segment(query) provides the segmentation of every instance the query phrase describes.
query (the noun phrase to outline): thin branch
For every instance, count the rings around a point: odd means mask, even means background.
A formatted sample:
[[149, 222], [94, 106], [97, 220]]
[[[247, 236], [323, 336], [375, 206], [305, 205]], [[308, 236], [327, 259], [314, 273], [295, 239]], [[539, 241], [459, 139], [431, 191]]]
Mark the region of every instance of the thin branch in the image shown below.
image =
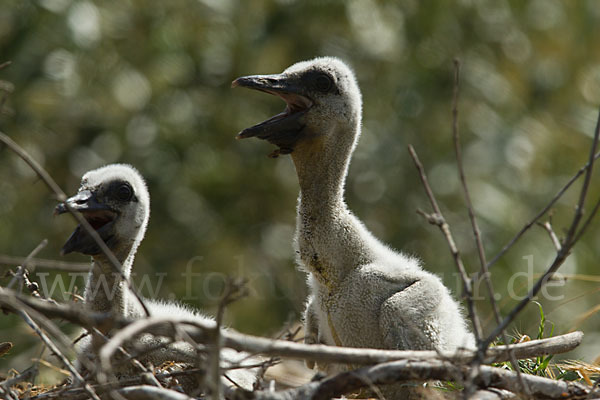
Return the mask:
[[90, 270], [90, 263], [80, 263], [43, 259], [32, 257], [32, 258], [4, 255], [0, 255], [0, 265], [6, 265], [10, 266], [27, 264], [28, 265], [33, 266], [37, 269], [47, 269], [59, 271], [74, 272], [86, 272]]
[[[126, 357], [126, 361], [131, 361], [131, 364], [136, 368], [142, 373], [150, 373], [150, 371], [140, 362], [126, 350], [121, 346], [118, 350], [122, 355]], [[109, 338], [97, 328], [93, 328], [93, 333], [103, 340], [105, 343], [109, 341]]]
[[583, 225], [579, 231], [576, 235], [574, 239], [574, 242], [578, 242], [589, 226], [597, 213], [600, 207], [600, 199], [598, 199], [595, 205], [585, 221], [584, 221]]
[[481, 325], [476, 313], [476, 309], [473, 299], [473, 295], [471, 281], [467, 274], [458, 249], [455, 243], [449, 227], [444, 218], [440, 208], [430, 186], [422, 164], [419, 159], [417, 154], [412, 145], [408, 145], [408, 149], [410, 154], [419, 173], [423, 185], [432, 207], [434, 211], [433, 215], [427, 214], [421, 211], [417, 211], [426, 218], [428, 222], [439, 227], [447, 241], [451, 253], [458, 270], [460, 274], [463, 285], [463, 295], [466, 300], [468, 313], [473, 325], [474, 333], [476, 339], [479, 344], [482, 337]]
[[563, 243], [568, 245], [570, 241], [574, 244], [573, 239], [575, 238], [578, 227], [582, 217], [583, 217], [585, 204], [586, 203], [588, 190], [590, 185], [593, 171], [594, 162], [595, 160], [594, 155], [596, 151], [600, 134], [600, 111], [599, 114], [596, 126], [586, 171], [579, 198], [574, 217], [571, 225], [563, 242]]
[[47, 239], [43, 239], [29, 254], [24, 260], [22, 264], [17, 268], [17, 272], [14, 274], [13, 278], [6, 287], [10, 288], [19, 280], [23, 281], [23, 279], [27, 273], [27, 268], [29, 260], [36, 255], [45, 247], [46, 247], [48, 242]]
[[76, 381], [76, 382], [81, 384], [90, 397], [95, 400], [101, 400], [94, 391], [78, 372], [66, 357], [50, 339], [31, 318], [25, 311], [18, 311], [17, 314], [19, 314], [22, 318], [34, 331], [42, 341], [61, 361], [65, 365]]
[[[468, 213], [474, 235], [483, 274], [485, 273], [486, 257], [479, 227], [470, 196], [463, 164], [458, 122], [458, 98], [460, 83], [460, 61], [454, 58], [454, 84], [452, 106], [452, 114], [453, 118], [452, 133], [455, 154], [459, 176], [464, 195]], [[493, 292], [490, 292], [490, 296], [493, 298]]]
[[[555, 195], [546, 206], [545, 206], [528, 222], [521, 229], [487, 264], [488, 268], [495, 264], [522, 236], [527, 231], [542, 217], [548, 212], [551, 208], [580, 176], [589, 169], [590, 161], [578, 170], [569, 180]], [[594, 155], [593, 160], [600, 158], [600, 152], [598, 152]]]
[[553, 245], [554, 246], [556, 251], [560, 251], [562, 247], [561, 243], [553, 229], [551, 224], [550, 221], [547, 221], [543, 223], [539, 222], [537, 224], [544, 229], [548, 233]]
[[495, 293], [488, 271], [484, 246], [482, 241], [480, 228], [479, 228], [471, 199], [463, 164], [459, 133], [458, 120], [458, 100], [460, 77], [460, 60], [454, 59], [455, 72], [454, 79], [454, 90], [452, 104], [453, 126], [453, 140], [456, 159], [458, 172], [464, 195], [469, 217], [474, 235], [480, 263], [480, 273], [483, 277], [487, 287], [493, 312], [497, 322], [500, 323], [500, 314], [494, 297]]
[[7, 399], [11, 400], [18, 399], [18, 395], [10, 390], [11, 387], [21, 382], [26, 381], [30, 381], [35, 378], [39, 372], [37, 366], [33, 365], [18, 375], [0, 382], [0, 393], [4, 394]]
[[[27, 256], [21, 266], [25, 268], [26, 268], [30, 267], [30, 260], [34, 257], [42, 250], [46, 247], [48, 243], [48, 239], [43, 239]], [[31, 272], [35, 269], [30, 269]]]
[[[4, 111], [4, 106], [7, 100], [10, 93], [14, 90], [12, 84], [8, 82], [2, 81], [0, 81], [0, 90], [5, 91], [0, 99], [0, 113], [1, 115]], [[7, 67], [11, 65], [13, 63], [10, 61], [8, 61], [1, 64], [0, 65], [0, 70], [2, 70]]]
[[0, 132], [0, 141], [6, 145], [24, 161], [26, 162], [50, 189], [54, 194], [59, 202], [64, 202], [67, 198], [64, 193], [48, 173], [22, 148], [4, 133]]
[[221, 361], [220, 356], [222, 344], [221, 328], [223, 323], [224, 313], [227, 306], [232, 303], [247, 295], [247, 291], [245, 285], [245, 281], [241, 280], [236, 280], [229, 278], [226, 282], [221, 300], [220, 299], [215, 321], [209, 354], [209, 371], [206, 375], [205, 382], [210, 390], [210, 398], [219, 400], [221, 396]]
[[[114, 392], [119, 393], [119, 388], [131, 387], [145, 384], [145, 378], [142, 373], [135, 376], [123, 378], [119, 380], [117, 390], [113, 384], [96, 384], [92, 385], [93, 389], [99, 394], [103, 394], [107, 392]], [[32, 400], [51, 399], [80, 399], [84, 394], [81, 388], [63, 388], [65, 387], [51, 390], [31, 397]], [[199, 374], [203, 375], [205, 370], [193, 369], [185, 369], [187, 370], [168, 372], [162, 372], [156, 373], [155, 377], [159, 380], [165, 383], [165, 386], [170, 386], [172, 383], [167, 379], [182, 376], [194, 376]]]
[[[489, 295], [489, 299], [494, 318], [499, 325], [501, 321], [500, 313], [495, 297], [495, 292], [487, 265], [486, 257], [480, 229], [477, 220], [471, 199], [463, 164], [458, 122], [458, 97], [460, 85], [460, 61], [454, 58], [454, 79], [452, 109], [453, 123], [452, 125], [453, 141], [459, 177], [463, 191], [469, 218], [474, 236], [480, 264], [480, 276], [484, 279]], [[520, 371], [516, 359], [511, 356], [511, 365], [520, 377]], [[501, 333], [505, 343], [507, 343], [508, 339], [504, 330]], [[520, 381], [525, 391], [527, 391], [524, 383]], [[476, 363], [474, 366], [479, 367]]]
[[[21, 295], [12, 290], [0, 287], [0, 305], [3, 311], [11, 311], [22, 317], [21, 311], [26, 313], [29, 319], [33, 320], [55, 338], [62, 347], [63, 352], [69, 352], [72, 348], [71, 340], [53, 323], [48, 319], [57, 316], [49, 316], [47, 315], [45, 306], [49, 305], [52, 308], [63, 308], [66, 306], [43, 299]], [[87, 368], [92, 368], [89, 360], [84, 357], [77, 357], [79, 361]], [[82, 309], [82, 317], [87, 313]], [[32, 301], [33, 307], [29, 306]]]
[[130, 279], [123, 274], [121, 263], [117, 259], [113, 253], [102, 239], [97, 232], [81, 214], [77, 212], [66, 202], [67, 198], [65, 194], [43, 167], [42, 167], [21, 147], [5, 134], [0, 131], [0, 141], [6, 145], [31, 167], [54, 194], [59, 202], [63, 203], [69, 212], [85, 230], [99, 247], [102, 252], [108, 259], [112, 267], [120, 276], [124, 280], [148, 317], [150, 313], [139, 293], [135, 289]]
[[[557, 252], [556, 257], [546, 271], [538, 280], [530, 290], [525, 298], [521, 300], [488, 337], [484, 342], [487, 347], [514, 319], [537, 294], [549, 279], [565, 261], [580, 235], [577, 235], [577, 229], [583, 215], [583, 211], [591, 179], [597, 146], [600, 135], [600, 114], [599, 114], [589, 158], [585, 172], [584, 182], [581, 189], [576, 211], [566, 236], [561, 244], [561, 250]], [[585, 222], [583, 228], [587, 227], [588, 221]], [[596, 214], [596, 208], [592, 216]]]

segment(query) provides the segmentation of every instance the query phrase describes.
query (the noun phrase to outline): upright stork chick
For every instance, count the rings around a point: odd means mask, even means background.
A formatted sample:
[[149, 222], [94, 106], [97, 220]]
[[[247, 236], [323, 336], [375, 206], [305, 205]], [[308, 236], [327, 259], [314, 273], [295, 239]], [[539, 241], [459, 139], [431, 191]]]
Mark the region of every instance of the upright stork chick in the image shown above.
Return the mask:
[[474, 347], [474, 341], [457, 303], [438, 277], [422, 269], [418, 260], [391, 249], [377, 240], [348, 208], [344, 199], [344, 186], [350, 160], [360, 134], [362, 107], [361, 94], [353, 73], [345, 63], [335, 58], [325, 57], [294, 64], [281, 74], [247, 76], [236, 79], [232, 84], [265, 92], [282, 98], [288, 104], [283, 112], [257, 125], [241, 131], [237, 138], [259, 137], [280, 147], [274, 155], [291, 153], [300, 184], [295, 242], [301, 267], [308, 272], [309, 296], [304, 317], [307, 342], [342, 346], [390, 349], [436, 349], [449, 352], [460, 347]]
[[[145, 234], [150, 214], [150, 198], [145, 182], [138, 172], [129, 165], [113, 164], [86, 173], [82, 178], [80, 187], [77, 194], [65, 201], [73, 210], [80, 212], [96, 231], [121, 264], [124, 277], [129, 278], [137, 249]], [[92, 267], [87, 281], [84, 295], [86, 307], [91, 311], [100, 312], [112, 312], [116, 315], [127, 316], [137, 316], [141, 311], [133, 296], [128, 296], [128, 289], [126, 284], [97, 244], [81, 225], [78, 225], [62, 248], [62, 255], [77, 252], [92, 256]], [[62, 203], [57, 206], [55, 213], [60, 214], [67, 212], [66, 205]]]
[[[113, 266], [93, 239], [82, 226], [78, 225], [63, 247], [62, 254], [77, 252], [92, 256], [92, 265], [87, 281], [84, 296], [86, 309], [95, 312], [111, 313], [116, 316], [140, 318], [146, 316], [139, 302], [130, 291], [125, 279], [129, 279], [137, 249], [145, 235], [150, 213], [150, 197], [144, 180], [133, 166], [122, 164], [112, 164], [86, 173], [82, 178], [78, 193], [64, 202], [88, 221], [122, 265], [122, 276], [116, 272]], [[169, 343], [166, 339], [147, 334], [135, 339], [134, 349], [145, 353], [137, 359], [143, 363], [157, 366], [167, 361], [194, 364], [199, 356], [195, 348], [186, 342]], [[152, 299], [143, 299], [152, 316], [176, 316], [215, 324], [212, 319], [182, 304]], [[228, 380], [223, 379], [224, 383], [231, 385], [230, 380], [251, 391], [257, 370], [235, 369], [227, 372]], [[221, 356], [224, 366], [235, 364], [255, 364], [257, 360], [230, 349], [222, 349]], [[94, 358], [103, 341], [95, 335], [91, 341], [88, 335], [79, 344], [78, 351], [87, 357]], [[66, 204], [62, 203], [56, 207], [55, 213], [60, 214], [67, 212]], [[134, 370], [127, 367], [118, 371], [122, 375], [131, 374]], [[143, 349], [156, 349], [146, 353]]]

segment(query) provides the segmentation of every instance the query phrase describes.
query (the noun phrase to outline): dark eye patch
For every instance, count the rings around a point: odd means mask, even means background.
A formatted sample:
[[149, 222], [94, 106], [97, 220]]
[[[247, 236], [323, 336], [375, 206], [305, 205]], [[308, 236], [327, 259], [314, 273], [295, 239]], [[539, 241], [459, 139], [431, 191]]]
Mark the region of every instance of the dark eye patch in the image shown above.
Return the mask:
[[133, 190], [129, 184], [125, 183], [125, 184], [120, 185], [117, 190], [117, 198], [122, 201], [129, 201], [131, 198], [133, 194]]
[[335, 86], [333, 78], [328, 74], [321, 71], [313, 70], [306, 73], [302, 78], [308, 85], [312, 87], [316, 90], [322, 93], [327, 93], [331, 91]]
[[107, 191], [109, 196], [119, 201], [123, 202], [134, 201], [138, 201], [134, 194], [134, 191], [132, 187], [128, 182], [122, 181], [115, 181], [111, 182]]
[[332, 79], [326, 74], [322, 73], [322, 74], [317, 75], [315, 79], [315, 86], [319, 91], [324, 92], [328, 92], [331, 88], [333, 84]]

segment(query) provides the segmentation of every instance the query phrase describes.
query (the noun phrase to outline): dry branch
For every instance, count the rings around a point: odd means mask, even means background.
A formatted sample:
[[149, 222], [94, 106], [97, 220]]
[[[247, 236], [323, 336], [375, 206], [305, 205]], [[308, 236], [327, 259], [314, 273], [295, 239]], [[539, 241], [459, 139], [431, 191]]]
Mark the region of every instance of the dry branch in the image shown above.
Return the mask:
[[537, 294], [549, 279], [565, 261], [573, 247], [577, 242], [584, 230], [589, 226], [589, 222], [596, 212], [599, 207], [594, 206], [594, 211], [588, 220], [584, 222], [582, 229], [578, 231], [579, 225], [583, 216], [584, 208], [592, 175], [596, 152], [600, 135], [600, 114], [599, 114], [591, 147], [588, 162], [586, 166], [584, 179], [574, 215], [570, 226], [552, 263], [545, 272], [528, 292], [527, 296], [518, 303], [488, 337], [484, 340], [483, 344], [487, 346], [502, 332]]
[[[464, 195], [469, 218], [476, 244], [480, 263], [480, 275], [483, 279], [489, 294], [489, 301], [497, 324], [501, 324], [501, 317], [495, 297], [495, 292], [487, 264], [484, 246], [471, 198], [463, 165], [462, 154], [460, 143], [458, 120], [458, 98], [460, 78], [460, 63], [458, 59], [454, 59], [454, 65], [455, 69], [452, 108], [453, 121], [452, 128], [452, 134], [456, 160], [459, 177]], [[511, 365], [516, 372], [521, 386], [527, 394], [526, 384], [520, 378], [520, 371], [516, 359], [510, 351], [509, 353]], [[500, 333], [505, 343], [508, 343], [508, 338], [503, 328]], [[479, 364], [482, 360], [480, 356], [479, 362], [475, 362], [473, 367], [478, 368]], [[477, 346], [481, 345], [480, 336], [477, 336]], [[471, 395], [469, 386], [467, 384], [467, 396]], [[473, 280], [469, 277], [472, 286]]]
[[[544, 207], [529, 221], [515, 235], [487, 264], [488, 268], [495, 264], [531, 227], [542, 218], [563, 195], [570, 187], [575, 182], [586, 172], [590, 164], [589, 160], [585, 165], [578, 170]], [[594, 161], [600, 158], [600, 152], [597, 152], [593, 158]]]
[[90, 270], [90, 263], [79, 263], [45, 259], [20, 257], [5, 255], [0, 255], [0, 265], [6, 265], [11, 266], [18, 265], [22, 265], [27, 261], [27, 265], [33, 266], [37, 269], [48, 269], [57, 271], [74, 272], [86, 272]]
[[538, 222], [538, 225], [544, 229], [548, 233], [554, 247], [556, 251], [560, 251], [562, 246], [561, 245], [560, 241], [554, 231], [550, 221], [543, 222], [545, 223]]
[[[0, 288], [0, 306], [10, 307], [16, 298], [24, 304], [50, 318], [60, 318], [89, 329], [98, 326], [121, 329], [111, 338], [104, 349], [105, 355], [114, 354], [120, 345], [135, 335], [144, 332], [160, 335], [169, 336], [174, 334], [174, 324], [185, 324], [185, 332], [198, 343], [205, 343], [210, 336], [210, 331], [214, 328], [214, 324], [194, 320], [173, 317], [169, 318], [152, 317], [139, 320], [133, 320], [125, 318], [115, 318], [109, 314], [88, 312], [79, 304], [53, 304], [46, 301], [20, 295], [13, 291]], [[277, 340], [243, 334], [232, 330], [221, 331], [223, 346], [250, 353], [258, 353], [270, 356], [278, 356], [311, 360], [326, 363], [358, 364], [372, 364], [402, 359], [424, 360], [441, 359], [440, 354], [435, 351], [408, 351], [349, 348], [321, 345], [309, 345], [282, 340]], [[518, 358], [530, 358], [550, 354], [557, 354], [572, 350], [582, 342], [583, 332], [573, 332], [564, 335], [505, 346], [498, 346], [487, 349], [484, 360], [486, 363], [507, 361], [506, 349], [512, 349]], [[443, 355], [443, 359], [463, 363], [469, 362], [476, 354], [470, 350], [463, 350], [453, 355]]]
[[[300, 387], [279, 392], [264, 392], [243, 393], [237, 392], [236, 399], [277, 400], [297, 399], [302, 400], [325, 400], [361, 389], [369, 387], [369, 383], [374, 384], [388, 384], [401, 381], [460, 380], [465, 380], [470, 373], [470, 366], [457, 366], [449, 361], [435, 360], [425, 361], [401, 360], [362, 368], [333, 376], [320, 381], [309, 383]], [[589, 387], [576, 383], [564, 381], [559, 381], [532, 375], [522, 375], [522, 379], [527, 385], [531, 394], [537, 399], [577, 399], [600, 394]], [[513, 392], [519, 387], [517, 374], [513, 371], [487, 366], [480, 366], [479, 373], [475, 376], [474, 383], [479, 386], [485, 388], [490, 387], [507, 390]]]
[[81, 384], [88, 395], [95, 400], [100, 400], [98, 396], [87, 382], [83, 378], [74, 367], [70, 361], [66, 357], [58, 348], [54, 342], [48, 337], [25, 311], [18, 311], [17, 314], [19, 314], [24, 320], [34, 331], [42, 341], [60, 360], [67, 368], [75, 380], [77, 384]]
[[12, 392], [10, 388], [15, 385], [21, 382], [26, 381], [30, 381], [34, 379], [38, 373], [38, 369], [36, 365], [30, 367], [21, 373], [16, 376], [7, 379], [0, 383], [0, 394], [4, 395], [8, 400], [18, 399], [18, 394]]

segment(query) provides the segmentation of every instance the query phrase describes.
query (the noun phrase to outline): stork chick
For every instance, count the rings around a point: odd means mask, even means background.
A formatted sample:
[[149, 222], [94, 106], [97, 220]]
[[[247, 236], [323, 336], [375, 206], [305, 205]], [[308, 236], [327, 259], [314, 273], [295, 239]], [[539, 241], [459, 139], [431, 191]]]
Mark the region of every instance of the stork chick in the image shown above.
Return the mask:
[[[150, 214], [150, 197], [144, 180], [134, 167], [123, 164], [112, 164], [86, 173], [82, 178], [80, 187], [77, 194], [64, 202], [83, 216], [96, 231], [121, 264], [123, 277], [118, 273], [93, 239], [82, 226], [78, 225], [63, 247], [62, 254], [77, 252], [92, 256], [92, 265], [87, 281], [84, 294], [86, 308], [93, 312], [111, 313], [116, 316], [135, 318], [141, 318], [145, 316], [144, 310], [129, 289], [125, 279], [129, 279], [137, 249], [145, 234]], [[136, 358], [143, 363], [157, 366], [168, 361], [194, 364], [198, 356], [197, 351], [187, 342], [169, 343], [164, 339], [147, 334], [137, 338], [132, 346], [137, 350], [152, 349], [165, 345], [158, 350], [147, 352]], [[212, 319], [182, 304], [144, 298], [144, 303], [152, 316], [179, 316], [215, 324]], [[235, 369], [227, 372], [227, 376], [233, 381], [246, 389], [251, 390], [256, 377], [255, 370]], [[87, 336], [79, 342], [78, 351], [88, 358], [93, 358], [103, 343], [101, 338], [94, 336], [92, 340]], [[224, 366], [236, 364], [256, 363], [257, 359], [247, 359], [247, 355], [230, 349], [222, 349], [221, 356]], [[67, 212], [66, 204], [62, 203], [55, 208], [55, 214], [62, 214]], [[131, 368], [118, 371], [122, 375], [127, 375], [133, 372]], [[228, 380], [223, 379], [224, 383], [231, 384]]]
[[447, 353], [461, 347], [474, 347], [474, 338], [467, 328], [459, 306], [438, 277], [422, 269], [419, 260], [390, 249], [371, 234], [359, 219], [350, 212], [344, 200], [344, 187], [350, 160], [361, 131], [362, 99], [354, 74], [344, 62], [336, 58], [326, 57], [294, 64], [280, 74], [247, 76], [236, 79], [231, 85], [258, 90], [280, 97], [288, 104], [283, 112], [259, 124], [241, 131], [237, 138], [257, 137], [279, 146], [274, 155], [291, 154], [300, 184], [295, 242], [300, 265], [308, 274], [309, 296], [304, 316], [307, 343], [322, 343], [330, 345], [387, 349], [436, 349]]

